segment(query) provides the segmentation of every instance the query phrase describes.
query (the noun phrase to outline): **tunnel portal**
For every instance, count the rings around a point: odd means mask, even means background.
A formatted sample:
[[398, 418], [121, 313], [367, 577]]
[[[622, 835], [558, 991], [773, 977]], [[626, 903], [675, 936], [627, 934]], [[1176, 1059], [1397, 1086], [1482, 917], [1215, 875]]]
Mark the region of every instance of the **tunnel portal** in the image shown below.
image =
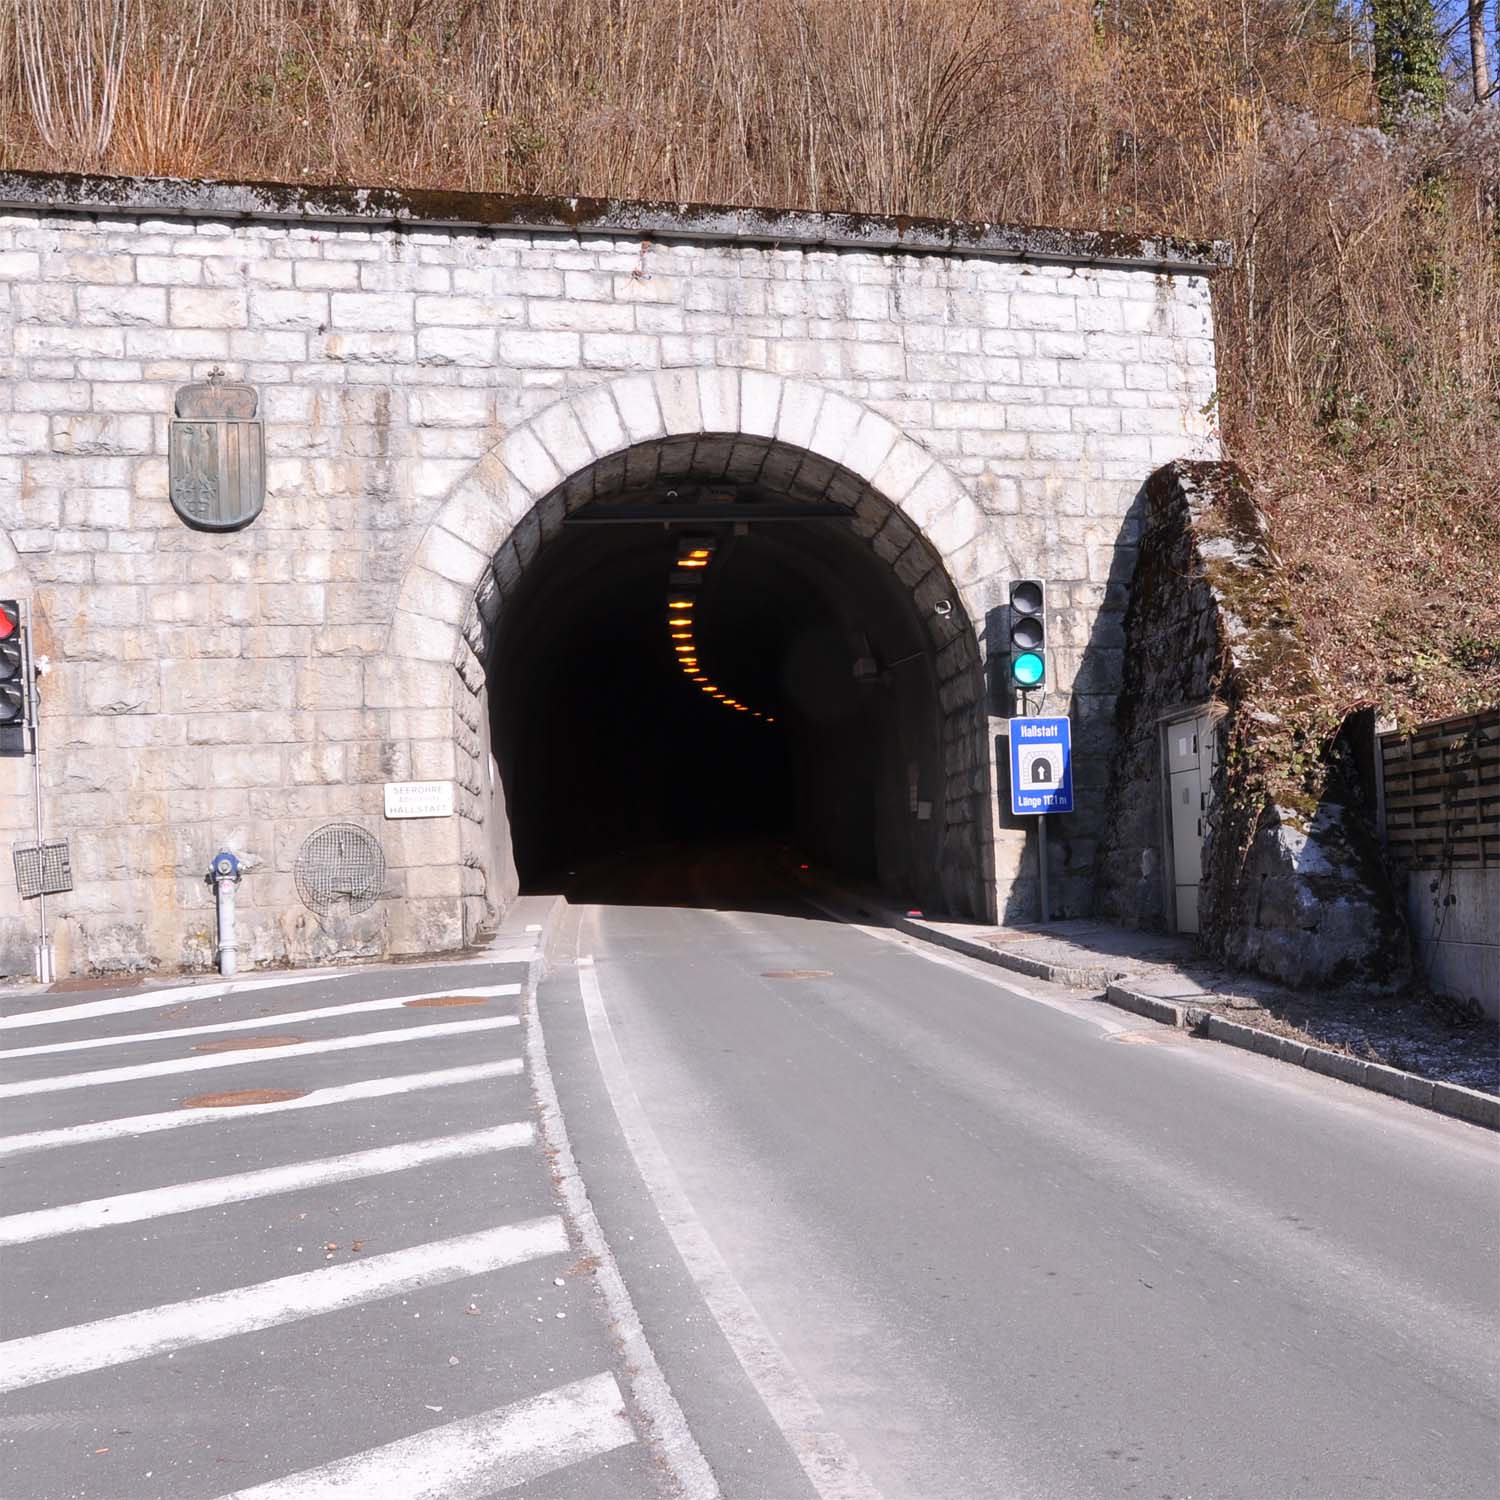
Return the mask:
[[[489, 733], [507, 815], [490, 820], [494, 837], [507, 837], [521, 889], [556, 888], [575, 867], [641, 852], [775, 842], [818, 864], [932, 909], [983, 910], [971, 823], [981, 803], [945, 778], [945, 743], [982, 729], [972, 632], [937, 557], [905, 519], [858, 478], [823, 459], [766, 439], [706, 434], [641, 444], [574, 476], [538, 509], [561, 518], [525, 568], [493, 630], [487, 668]], [[970, 692], [943, 693], [939, 656], [945, 650], [976, 673]]]

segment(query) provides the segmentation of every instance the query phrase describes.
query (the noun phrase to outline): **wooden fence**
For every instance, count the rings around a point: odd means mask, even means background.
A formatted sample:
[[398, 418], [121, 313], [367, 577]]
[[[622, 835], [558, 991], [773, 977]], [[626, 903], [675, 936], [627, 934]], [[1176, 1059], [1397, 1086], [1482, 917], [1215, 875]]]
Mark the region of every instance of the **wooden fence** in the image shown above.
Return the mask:
[[1408, 869], [1500, 867], [1500, 707], [1476, 714], [1425, 724], [1409, 735], [1389, 734], [1379, 735], [1377, 760], [1381, 778], [1381, 821], [1387, 845]]

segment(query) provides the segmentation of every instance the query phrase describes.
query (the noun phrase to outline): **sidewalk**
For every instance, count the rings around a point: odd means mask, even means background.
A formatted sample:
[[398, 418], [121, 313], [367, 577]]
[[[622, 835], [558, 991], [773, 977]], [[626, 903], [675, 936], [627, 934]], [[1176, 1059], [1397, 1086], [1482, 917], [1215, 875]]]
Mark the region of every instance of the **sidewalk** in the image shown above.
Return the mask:
[[1169, 1026], [1254, 1051], [1494, 1129], [1500, 1129], [1500, 1047], [1493, 1022], [1470, 1021], [1411, 992], [1393, 995], [1355, 990], [1302, 994], [1210, 963], [1189, 937], [1124, 929], [1087, 919], [1067, 919], [1046, 924], [1001, 926], [933, 918], [893, 910], [864, 890], [844, 897], [899, 931], [1024, 975], [1096, 994], [1098, 999]]

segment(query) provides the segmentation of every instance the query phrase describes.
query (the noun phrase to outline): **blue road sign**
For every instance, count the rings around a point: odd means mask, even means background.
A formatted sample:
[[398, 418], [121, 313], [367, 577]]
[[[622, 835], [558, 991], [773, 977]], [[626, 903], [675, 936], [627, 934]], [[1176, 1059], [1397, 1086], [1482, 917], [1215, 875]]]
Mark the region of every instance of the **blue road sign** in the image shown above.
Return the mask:
[[1013, 815], [1068, 813], [1074, 811], [1071, 759], [1070, 720], [1065, 717], [1028, 717], [1009, 720], [1011, 808]]

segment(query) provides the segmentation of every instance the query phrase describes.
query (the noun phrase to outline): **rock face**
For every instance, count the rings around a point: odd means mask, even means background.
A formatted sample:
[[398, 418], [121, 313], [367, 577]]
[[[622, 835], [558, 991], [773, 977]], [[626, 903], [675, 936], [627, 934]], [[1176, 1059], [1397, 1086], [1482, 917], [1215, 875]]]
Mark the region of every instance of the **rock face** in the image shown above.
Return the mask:
[[[1131, 505], [1151, 468], [1174, 458], [1213, 457], [1214, 357], [1208, 282], [1220, 249], [1123, 237], [635, 206], [6, 174], [0, 184], [0, 592], [34, 601], [37, 644], [54, 665], [43, 692], [42, 769], [48, 835], [70, 837], [75, 890], [50, 902], [59, 973], [209, 965], [216, 932], [207, 863], [225, 843], [247, 858], [238, 915], [243, 966], [454, 948], [495, 917], [516, 890], [504, 792], [492, 766], [487, 678], [493, 633], [526, 570], [597, 476], [643, 445], [721, 447], [724, 465], [753, 438], [810, 494], [853, 510], [852, 526], [931, 621], [951, 601], [931, 639], [943, 719], [940, 785], [923, 799], [945, 840], [944, 888], [953, 902], [996, 915], [1031, 916], [1035, 892], [1025, 829], [996, 813], [994, 747], [1005, 706], [986, 701], [980, 673], [991, 621], [1013, 576], [1045, 576], [1053, 612], [1052, 709], [1075, 715], [1085, 809], [1055, 831], [1063, 913], [1088, 908], [1121, 665], [1121, 622], [1139, 526]], [[255, 390], [264, 439], [265, 510], [240, 531], [193, 530], [175, 513], [168, 472], [176, 392], [214, 373]], [[312, 910], [297, 876], [304, 840], [329, 823], [357, 824], [380, 839], [387, 875], [373, 906]], [[0, 860], [0, 972], [29, 972], [35, 912], [20, 900]], [[386, 820], [384, 782], [451, 781], [457, 810], [449, 818]], [[0, 759], [0, 839], [25, 839], [31, 826], [30, 764]]]
[[1223, 749], [1204, 845], [1200, 940], [1208, 954], [1290, 985], [1389, 982], [1408, 972], [1409, 949], [1399, 903], [1386, 877], [1372, 828], [1341, 765], [1261, 704], [1306, 705], [1316, 697], [1312, 668], [1287, 609], [1284, 579], [1244, 477], [1233, 465], [1215, 462], [1172, 463], [1152, 475], [1143, 492], [1143, 535], [1125, 623], [1126, 665], [1117, 723], [1119, 740], [1108, 824], [1098, 865], [1097, 905], [1102, 914], [1138, 927], [1169, 928], [1175, 920], [1168, 897], [1161, 725], [1182, 711], [1205, 710], [1215, 720]]

